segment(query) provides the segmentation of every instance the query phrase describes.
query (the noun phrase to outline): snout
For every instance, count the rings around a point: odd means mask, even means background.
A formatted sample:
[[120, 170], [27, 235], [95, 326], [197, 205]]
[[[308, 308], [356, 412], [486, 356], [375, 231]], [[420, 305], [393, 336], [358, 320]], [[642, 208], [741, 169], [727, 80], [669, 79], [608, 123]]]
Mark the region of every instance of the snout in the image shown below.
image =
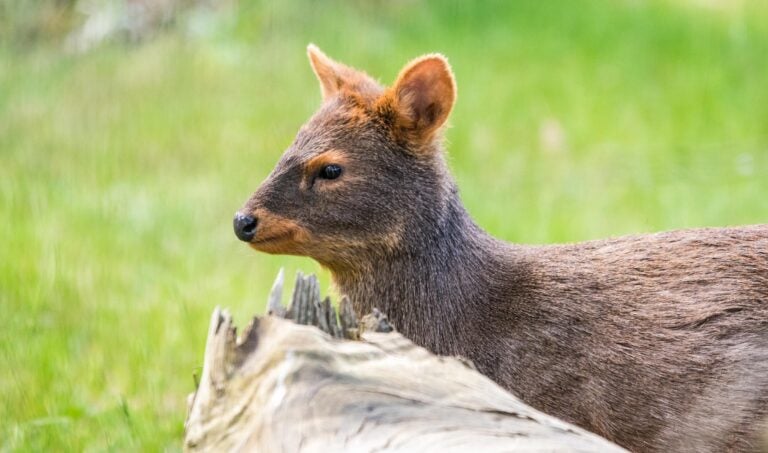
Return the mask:
[[234, 217], [233, 224], [234, 232], [238, 239], [245, 242], [251, 242], [255, 236], [258, 223], [257, 219], [255, 217], [237, 212]]

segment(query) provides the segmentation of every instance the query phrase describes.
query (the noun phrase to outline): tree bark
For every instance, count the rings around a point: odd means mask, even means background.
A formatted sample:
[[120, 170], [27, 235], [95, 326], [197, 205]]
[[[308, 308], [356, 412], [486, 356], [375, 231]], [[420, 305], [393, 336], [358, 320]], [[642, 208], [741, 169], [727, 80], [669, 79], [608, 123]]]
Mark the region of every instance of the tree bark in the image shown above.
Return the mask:
[[338, 317], [328, 298], [321, 300], [316, 278], [299, 276], [290, 309], [279, 304], [283, 283], [281, 270], [267, 305], [270, 316], [254, 318], [238, 338], [229, 312], [216, 308], [212, 315], [200, 384], [190, 397], [184, 448], [188, 451], [260, 451], [269, 452], [468, 451], [547, 451], [622, 452], [621, 448], [597, 436], [531, 408], [476, 371], [468, 362], [456, 358], [435, 356], [392, 330], [382, 314], [376, 313], [358, 322], [348, 300], [342, 299]]

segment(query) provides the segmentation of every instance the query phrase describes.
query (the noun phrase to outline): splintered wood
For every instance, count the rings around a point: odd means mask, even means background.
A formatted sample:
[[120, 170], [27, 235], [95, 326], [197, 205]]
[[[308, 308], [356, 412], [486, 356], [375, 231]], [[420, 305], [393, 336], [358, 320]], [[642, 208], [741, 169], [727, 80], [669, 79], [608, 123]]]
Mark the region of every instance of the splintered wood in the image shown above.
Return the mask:
[[317, 278], [299, 275], [288, 310], [280, 304], [284, 277], [281, 271], [269, 297], [267, 317], [254, 318], [239, 337], [227, 310], [214, 309], [206, 345], [202, 377], [197, 391], [190, 396], [184, 448], [188, 451], [250, 451], [269, 452], [468, 451], [545, 451], [622, 452], [621, 448], [593, 434], [532, 409], [457, 358], [435, 356], [392, 330], [384, 315], [377, 312], [358, 322], [349, 300], [341, 299], [338, 316], [329, 298], [321, 299]]

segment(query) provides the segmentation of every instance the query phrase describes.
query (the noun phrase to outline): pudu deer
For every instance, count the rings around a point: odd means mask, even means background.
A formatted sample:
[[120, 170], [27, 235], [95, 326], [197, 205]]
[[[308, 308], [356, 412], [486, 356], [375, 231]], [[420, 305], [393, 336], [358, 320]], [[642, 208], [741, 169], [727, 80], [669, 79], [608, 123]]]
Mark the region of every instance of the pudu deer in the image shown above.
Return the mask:
[[483, 231], [467, 214], [445, 161], [441, 132], [456, 100], [455, 79], [445, 57], [432, 53], [406, 64], [391, 87], [382, 86], [366, 74], [332, 60], [311, 44], [307, 51], [322, 92], [322, 107], [302, 128], [272, 172], [234, 217], [235, 235], [263, 253], [309, 256], [329, 269], [340, 292], [349, 296], [359, 313], [381, 308], [405, 336], [436, 353], [468, 357], [482, 372], [536, 408], [586, 428], [634, 451], [753, 451], [768, 412], [768, 225], [733, 228], [695, 229], [552, 246], [531, 246], [505, 243]]

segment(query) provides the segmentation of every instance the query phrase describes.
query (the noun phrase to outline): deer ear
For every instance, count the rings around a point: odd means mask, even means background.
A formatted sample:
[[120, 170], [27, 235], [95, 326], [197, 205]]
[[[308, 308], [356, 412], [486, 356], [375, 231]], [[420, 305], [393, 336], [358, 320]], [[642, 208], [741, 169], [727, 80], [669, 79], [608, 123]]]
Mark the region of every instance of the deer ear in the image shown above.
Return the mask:
[[328, 57], [314, 44], [309, 44], [307, 48], [307, 53], [313, 70], [320, 84], [323, 100], [332, 96], [341, 89], [343, 82], [340, 72], [339, 64]]
[[318, 47], [313, 44], [309, 44], [307, 48], [308, 57], [313, 70], [319, 80], [323, 99], [325, 100], [335, 95], [344, 89], [356, 91], [361, 91], [376, 84], [368, 76], [361, 72], [333, 60], [323, 53]]
[[393, 86], [384, 94], [383, 101], [389, 113], [394, 115], [393, 122], [397, 132], [404, 134], [408, 140], [425, 142], [431, 140], [446, 122], [448, 118], [456, 99], [456, 89], [454, 77], [448, 62], [441, 54], [431, 54], [416, 59], [407, 65], [400, 73]]

